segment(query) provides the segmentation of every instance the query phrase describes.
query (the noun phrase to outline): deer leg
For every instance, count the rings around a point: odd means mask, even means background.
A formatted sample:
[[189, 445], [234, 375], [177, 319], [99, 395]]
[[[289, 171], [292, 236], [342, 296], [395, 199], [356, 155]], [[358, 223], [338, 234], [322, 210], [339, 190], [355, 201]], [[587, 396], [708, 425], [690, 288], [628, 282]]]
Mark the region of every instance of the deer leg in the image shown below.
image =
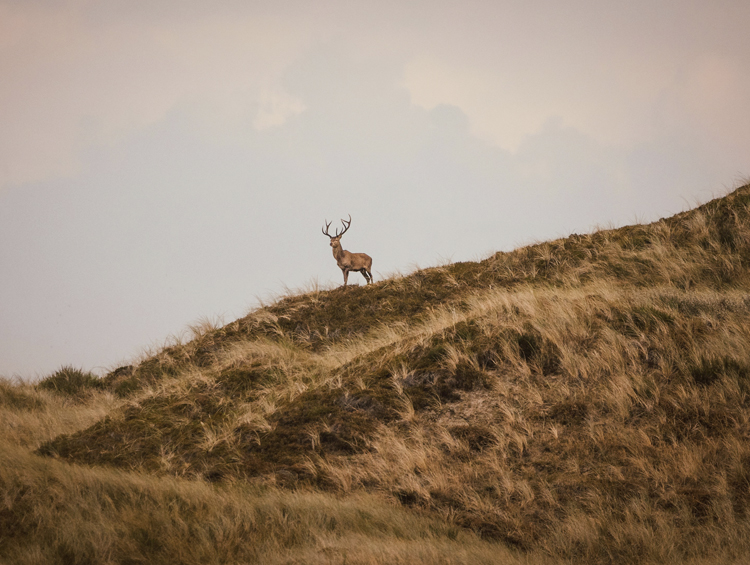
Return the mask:
[[369, 284], [371, 283], [371, 275], [369, 275], [367, 269], [363, 268], [360, 272], [361, 272], [366, 280], [366, 283]]
[[344, 286], [348, 286], [347, 285], [349, 270], [344, 268], [342, 270], [344, 278]]

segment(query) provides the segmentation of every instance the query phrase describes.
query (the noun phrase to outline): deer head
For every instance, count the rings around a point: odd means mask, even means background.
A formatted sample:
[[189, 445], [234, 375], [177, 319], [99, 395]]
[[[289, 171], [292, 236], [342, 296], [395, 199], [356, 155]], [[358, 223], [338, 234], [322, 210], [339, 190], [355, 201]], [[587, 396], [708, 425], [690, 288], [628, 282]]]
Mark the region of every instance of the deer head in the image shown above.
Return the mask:
[[342, 219], [341, 221], [344, 226], [343, 230], [340, 234], [337, 228], [334, 235], [332, 237], [329, 233], [329, 229], [331, 222], [326, 222], [326, 225], [322, 233], [330, 238], [330, 246], [336, 250], [336, 248], [341, 246], [340, 243], [340, 239], [349, 228], [351, 224], [351, 217], [349, 214], [349, 221], [344, 220]]

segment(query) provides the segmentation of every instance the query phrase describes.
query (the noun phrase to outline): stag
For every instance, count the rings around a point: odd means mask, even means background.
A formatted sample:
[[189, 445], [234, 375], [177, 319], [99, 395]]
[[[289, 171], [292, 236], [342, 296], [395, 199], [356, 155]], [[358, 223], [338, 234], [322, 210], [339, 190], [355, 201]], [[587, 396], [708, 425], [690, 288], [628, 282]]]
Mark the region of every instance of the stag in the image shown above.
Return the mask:
[[344, 227], [343, 231], [339, 234], [338, 228], [333, 236], [329, 234], [329, 229], [331, 222], [327, 221], [322, 233], [330, 238], [330, 245], [333, 251], [333, 255], [343, 273], [344, 279], [344, 286], [347, 287], [348, 276], [349, 272], [361, 272], [369, 285], [372, 281], [372, 275], [371, 270], [372, 258], [364, 253], [354, 253], [344, 250], [341, 245], [340, 239], [349, 228], [351, 224], [351, 217], [349, 214], [349, 221], [341, 220]]

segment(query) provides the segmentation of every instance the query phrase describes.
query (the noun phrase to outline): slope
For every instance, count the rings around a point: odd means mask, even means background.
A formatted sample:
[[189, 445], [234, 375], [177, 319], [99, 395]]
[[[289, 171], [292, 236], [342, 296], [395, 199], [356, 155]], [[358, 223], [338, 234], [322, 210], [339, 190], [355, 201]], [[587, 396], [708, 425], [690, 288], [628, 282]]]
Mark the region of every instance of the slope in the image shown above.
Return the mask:
[[688, 556], [747, 556], [750, 491], [750, 347], [748, 278], [750, 255], [750, 185], [721, 198], [660, 222], [580, 235], [497, 254], [483, 261], [428, 269], [374, 285], [289, 296], [222, 328], [208, 328], [186, 344], [175, 343], [137, 365], [116, 369], [101, 384], [124, 399], [122, 406], [85, 430], [59, 436], [41, 446], [39, 452], [75, 461], [226, 483], [239, 480], [308, 492], [377, 493], [517, 547], [579, 562], [680, 560]]

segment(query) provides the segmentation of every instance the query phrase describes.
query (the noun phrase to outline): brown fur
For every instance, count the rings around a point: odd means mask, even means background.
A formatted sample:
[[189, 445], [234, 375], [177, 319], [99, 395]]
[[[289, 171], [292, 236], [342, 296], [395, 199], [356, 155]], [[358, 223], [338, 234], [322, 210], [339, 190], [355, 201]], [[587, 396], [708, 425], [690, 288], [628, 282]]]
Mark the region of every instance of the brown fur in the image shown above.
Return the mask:
[[349, 221], [341, 220], [345, 227], [343, 231], [339, 234], [338, 229], [333, 237], [327, 232], [331, 222], [327, 222], [323, 234], [329, 237], [334, 257], [344, 276], [344, 286], [347, 286], [349, 272], [361, 272], [369, 285], [373, 279], [371, 270], [372, 262], [372, 258], [368, 255], [364, 253], [354, 253], [344, 250], [340, 243], [340, 239], [349, 228], [351, 224], [351, 216], [349, 216]]

